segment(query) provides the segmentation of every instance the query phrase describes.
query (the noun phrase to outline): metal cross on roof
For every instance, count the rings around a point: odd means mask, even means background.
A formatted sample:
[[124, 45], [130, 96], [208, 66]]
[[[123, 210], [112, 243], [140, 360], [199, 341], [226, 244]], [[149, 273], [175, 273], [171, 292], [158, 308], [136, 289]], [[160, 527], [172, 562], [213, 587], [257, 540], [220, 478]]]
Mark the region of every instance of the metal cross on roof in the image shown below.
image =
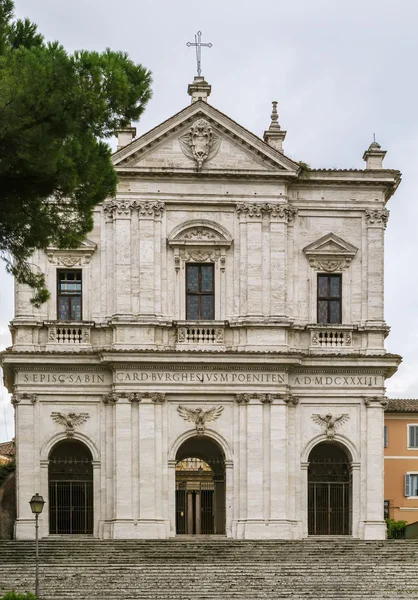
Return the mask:
[[202, 47], [206, 47], [210, 48], [212, 47], [212, 43], [203, 43], [201, 42], [202, 32], [200, 31], [199, 30], [195, 36], [195, 41], [194, 43], [190, 42], [187, 42], [186, 46], [191, 47], [195, 47], [196, 49], [197, 71], [199, 78], [201, 75], [201, 49]]

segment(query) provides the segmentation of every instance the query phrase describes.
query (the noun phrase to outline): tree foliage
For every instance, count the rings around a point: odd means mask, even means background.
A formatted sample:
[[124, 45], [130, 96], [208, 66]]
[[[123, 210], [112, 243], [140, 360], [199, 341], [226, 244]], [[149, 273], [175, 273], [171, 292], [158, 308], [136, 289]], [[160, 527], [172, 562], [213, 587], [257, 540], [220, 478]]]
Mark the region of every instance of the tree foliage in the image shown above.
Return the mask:
[[104, 139], [113, 135], [117, 129], [139, 118], [151, 96], [151, 73], [140, 64], [136, 64], [124, 53], [107, 49], [102, 53], [80, 50], [71, 55], [57, 42], [48, 43], [29, 20], [15, 20], [13, 16], [14, 0], [0, 0], [0, 253], [9, 271], [21, 282], [29, 284], [35, 292], [32, 302], [38, 306], [48, 298], [44, 275], [29, 260], [34, 251], [52, 246], [67, 248], [77, 247], [92, 228], [92, 208], [116, 190], [117, 177], [111, 162], [111, 151]]

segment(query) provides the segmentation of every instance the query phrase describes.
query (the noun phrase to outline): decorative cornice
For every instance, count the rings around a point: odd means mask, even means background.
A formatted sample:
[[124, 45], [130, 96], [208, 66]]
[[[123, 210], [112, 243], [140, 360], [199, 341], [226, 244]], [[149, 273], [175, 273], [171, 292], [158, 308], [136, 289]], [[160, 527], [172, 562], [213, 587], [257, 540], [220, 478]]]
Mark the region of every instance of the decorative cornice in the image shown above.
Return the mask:
[[139, 201], [135, 199], [131, 199], [113, 198], [115, 199], [110, 199], [103, 202], [103, 208], [104, 212], [109, 218], [126, 217], [130, 217], [133, 212], [137, 211], [139, 217], [146, 217], [161, 218], [163, 212], [165, 207], [164, 203], [159, 201]]
[[386, 408], [388, 405], [388, 398], [383, 395], [381, 396], [364, 396], [363, 399], [364, 403], [367, 408], [372, 407], [378, 406], [379, 404], [382, 408]]
[[371, 226], [380, 227], [386, 228], [390, 212], [385, 208], [382, 209], [366, 209], [365, 212], [366, 222], [367, 226]]
[[349, 420], [349, 415], [345, 413], [335, 417], [331, 413], [325, 414], [327, 415], [312, 414], [311, 417], [314, 422], [320, 426], [325, 427], [325, 431], [327, 438], [332, 439], [335, 437], [335, 429], [340, 426], [344, 423]]

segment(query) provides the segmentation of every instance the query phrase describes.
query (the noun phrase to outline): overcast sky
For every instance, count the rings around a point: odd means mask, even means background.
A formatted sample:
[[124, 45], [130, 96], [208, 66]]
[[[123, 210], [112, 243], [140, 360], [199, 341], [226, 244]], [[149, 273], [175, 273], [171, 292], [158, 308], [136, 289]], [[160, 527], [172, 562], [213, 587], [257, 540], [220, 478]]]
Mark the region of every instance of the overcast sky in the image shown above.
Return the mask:
[[[415, 261], [418, 251], [418, 150], [418, 88], [416, 62], [418, 55], [418, 2], [414, 0], [259, 0], [210, 0], [206, 2], [187, 0], [127, 0], [117, 3], [111, 0], [15, 0], [17, 17], [30, 17], [48, 40], [59, 40], [69, 52], [79, 49], [103, 50], [107, 47], [128, 52], [132, 59], [143, 64], [153, 72], [153, 96], [138, 127], [139, 136], [189, 104], [187, 86], [195, 74], [194, 50], [185, 46], [199, 29], [203, 32], [203, 41], [212, 43], [214, 47], [203, 52], [203, 74], [212, 87], [210, 103], [259, 136], [269, 126], [272, 100], [278, 100], [280, 125], [288, 131], [284, 153], [315, 168], [363, 168], [362, 156], [376, 132], [376, 139], [388, 153], [384, 165], [403, 171], [403, 182], [388, 206], [391, 213], [386, 234], [385, 317], [392, 329], [387, 341], [387, 350], [402, 355], [404, 359], [399, 371], [386, 383], [391, 397], [418, 397], [418, 313], [416, 309], [418, 290], [418, 265]], [[13, 292], [11, 278], [4, 273], [0, 264], [0, 347], [10, 346], [11, 340], [7, 325], [13, 314]], [[0, 441], [11, 438], [13, 427], [13, 410], [4, 388], [0, 403]]]

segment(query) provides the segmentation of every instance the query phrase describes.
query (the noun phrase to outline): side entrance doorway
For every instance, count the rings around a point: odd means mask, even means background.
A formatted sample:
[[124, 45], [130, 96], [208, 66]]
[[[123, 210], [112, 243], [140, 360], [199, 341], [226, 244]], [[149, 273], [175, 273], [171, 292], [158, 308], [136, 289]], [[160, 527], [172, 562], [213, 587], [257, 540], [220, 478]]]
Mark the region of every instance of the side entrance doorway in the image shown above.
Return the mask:
[[308, 479], [308, 535], [350, 535], [352, 530], [352, 496], [351, 467], [350, 460], [345, 450], [334, 442], [323, 442], [314, 447], [309, 456]]
[[176, 477], [176, 534], [181, 535], [198, 535], [225, 534], [225, 462], [220, 449], [217, 444], [208, 438], [198, 437], [188, 440], [180, 448], [177, 454]]
[[71, 535], [78, 534], [93, 534], [93, 478], [92, 457], [90, 451], [83, 443], [73, 440], [66, 440], [55, 445], [51, 451], [49, 458], [49, 534]]

